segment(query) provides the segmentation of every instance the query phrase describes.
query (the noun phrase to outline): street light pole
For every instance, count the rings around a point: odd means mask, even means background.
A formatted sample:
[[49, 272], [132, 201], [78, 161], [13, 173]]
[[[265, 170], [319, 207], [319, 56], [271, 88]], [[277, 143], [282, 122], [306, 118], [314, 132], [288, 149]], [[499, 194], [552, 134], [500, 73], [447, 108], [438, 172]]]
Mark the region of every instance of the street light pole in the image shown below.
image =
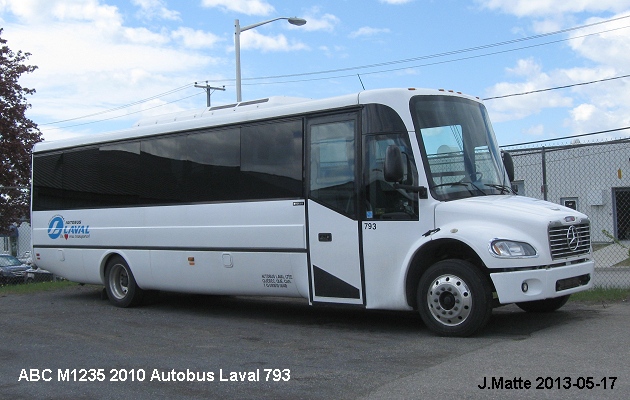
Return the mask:
[[241, 89], [241, 72], [240, 49], [240, 36], [241, 32], [269, 23], [279, 20], [287, 20], [290, 24], [298, 26], [304, 25], [307, 21], [301, 18], [278, 17], [273, 19], [241, 27], [238, 19], [235, 20], [235, 37], [234, 41], [235, 45], [236, 74], [236, 84], [237, 102], [242, 102]]

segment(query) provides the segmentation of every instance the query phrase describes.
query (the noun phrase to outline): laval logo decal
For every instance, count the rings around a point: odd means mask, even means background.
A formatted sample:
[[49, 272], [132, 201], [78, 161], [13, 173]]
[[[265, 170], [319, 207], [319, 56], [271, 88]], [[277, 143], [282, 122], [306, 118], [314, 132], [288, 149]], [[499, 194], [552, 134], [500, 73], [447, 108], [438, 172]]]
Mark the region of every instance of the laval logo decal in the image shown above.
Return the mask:
[[55, 215], [49, 222], [47, 234], [52, 239], [62, 238], [66, 240], [71, 239], [85, 239], [90, 237], [89, 225], [83, 224], [81, 220], [66, 220], [60, 215]]

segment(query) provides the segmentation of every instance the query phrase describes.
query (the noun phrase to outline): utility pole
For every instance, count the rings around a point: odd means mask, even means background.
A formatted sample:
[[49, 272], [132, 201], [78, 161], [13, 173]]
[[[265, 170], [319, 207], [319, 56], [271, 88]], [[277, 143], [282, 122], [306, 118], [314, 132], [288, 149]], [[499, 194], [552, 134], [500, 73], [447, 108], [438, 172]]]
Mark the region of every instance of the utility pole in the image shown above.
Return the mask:
[[207, 107], [211, 107], [211, 94], [212, 94], [214, 90], [218, 90], [225, 91], [225, 86], [221, 87], [213, 87], [208, 84], [207, 80], [205, 85], [201, 85], [196, 82], [194, 86], [198, 88], [202, 88], [206, 91], [207, 97]]

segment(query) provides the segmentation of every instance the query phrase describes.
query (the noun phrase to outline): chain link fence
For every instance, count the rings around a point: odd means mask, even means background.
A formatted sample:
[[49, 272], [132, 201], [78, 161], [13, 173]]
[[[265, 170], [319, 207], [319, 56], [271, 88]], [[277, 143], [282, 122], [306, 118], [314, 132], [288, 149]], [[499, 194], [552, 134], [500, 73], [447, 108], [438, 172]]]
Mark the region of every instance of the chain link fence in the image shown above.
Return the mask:
[[31, 250], [31, 235], [30, 224], [27, 222], [22, 222], [18, 225], [13, 225], [9, 235], [0, 236], [0, 255], [3, 255], [0, 259], [0, 266], [5, 267], [10, 267], [0, 272], [0, 285], [7, 284], [21, 283], [25, 281], [26, 277], [25, 268], [14, 268], [17, 263], [14, 258], [9, 258], [4, 255], [8, 255], [16, 257], [22, 264], [30, 265], [32, 263]]
[[31, 237], [30, 224], [27, 222], [22, 222], [19, 226], [15, 224], [15, 234], [13, 235], [0, 237], [0, 253], [13, 255], [19, 258], [25, 258], [25, 256], [30, 256], [31, 246]]
[[513, 183], [520, 195], [546, 200], [569, 207], [588, 215], [591, 222], [591, 237], [596, 271], [593, 282], [596, 286], [608, 288], [630, 288], [630, 139], [585, 143], [573, 143], [569, 145], [507, 149], [512, 155], [515, 169], [515, 179]]

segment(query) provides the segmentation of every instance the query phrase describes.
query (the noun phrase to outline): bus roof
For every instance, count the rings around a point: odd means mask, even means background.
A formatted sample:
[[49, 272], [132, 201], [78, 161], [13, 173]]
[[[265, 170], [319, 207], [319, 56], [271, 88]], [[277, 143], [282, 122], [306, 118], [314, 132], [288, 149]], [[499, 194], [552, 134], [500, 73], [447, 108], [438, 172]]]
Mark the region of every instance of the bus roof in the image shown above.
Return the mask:
[[329, 98], [313, 100], [313, 99], [280, 96], [206, 108], [162, 115], [143, 119], [130, 128], [122, 130], [55, 141], [37, 143], [32, 152], [40, 152], [123, 140], [197, 129], [208, 127], [215, 127], [234, 123], [245, 122], [302, 114], [313, 112], [340, 109], [361, 104], [377, 103], [386, 104], [397, 104], [406, 108], [410, 97], [417, 95], [450, 95], [464, 97], [478, 101], [478, 98], [443, 90], [406, 88], [408, 89], [377, 89], [364, 91], [352, 94]]

